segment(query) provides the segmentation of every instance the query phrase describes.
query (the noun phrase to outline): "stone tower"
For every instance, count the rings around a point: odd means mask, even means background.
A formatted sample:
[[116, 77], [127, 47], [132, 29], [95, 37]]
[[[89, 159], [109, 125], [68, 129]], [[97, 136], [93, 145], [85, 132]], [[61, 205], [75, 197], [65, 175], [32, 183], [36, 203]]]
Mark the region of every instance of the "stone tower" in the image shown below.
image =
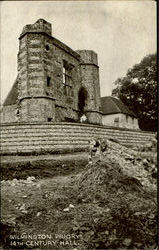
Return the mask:
[[100, 96], [99, 69], [97, 59], [97, 55], [94, 51], [88, 50], [83, 50], [75, 51], [51, 35], [52, 33], [51, 24], [42, 19], [38, 19], [34, 24], [26, 25], [20, 35], [19, 40], [18, 67], [18, 74], [17, 79], [12, 88], [4, 104], [3, 112], [4, 122], [12, 121], [27, 122], [52, 122], [56, 121], [59, 122], [63, 121], [76, 122], [80, 122], [80, 118], [84, 113], [87, 118], [87, 122], [97, 124], [102, 124], [102, 119], [100, 111]]
[[[100, 108], [100, 92], [99, 73], [99, 69], [98, 64], [97, 55], [94, 51], [88, 50], [79, 50], [76, 52], [80, 55], [81, 59], [80, 67], [81, 73], [81, 88], [86, 90], [88, 92], [85, 92], [86, 97], [86, 101], [85, 105], [84, 110], [90, 122], [93, 123], [98, 120], [100, 121], [101, 113], [99, 112]], [[99, 123], [101, 122], [96, 122]]]
[[[51, 36], [51, 24], [40, 18], [35, 24], [31, 25], [26, 25], [23, 30], [19, 38], [20, 44], [19, 42], [18, 64], [19, 86], [19, 98], [21, 105], [20, 115], [21, 117], [21, 121], [46, 121], [46, 112], [45, 108], [47, 105], [47, 115], [55, 121], [55, 101], [53, 95], [49, 95], [47, 92], [47, 88], [51, 85], [51, 79], [47, 64], [48, 57], [47, 53], [49, 46], [46, 42], [47, 36]], [[51, 92], [53, 88], [49, 88], [49, 92]]]

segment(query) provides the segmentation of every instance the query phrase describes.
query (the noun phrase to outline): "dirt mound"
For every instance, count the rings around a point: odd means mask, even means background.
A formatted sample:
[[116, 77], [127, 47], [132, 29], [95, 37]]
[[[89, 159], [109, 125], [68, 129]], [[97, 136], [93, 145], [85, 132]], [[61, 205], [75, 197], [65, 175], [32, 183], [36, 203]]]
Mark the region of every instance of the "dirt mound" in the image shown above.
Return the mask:
[[[93, 218], [90, 224], [88, 222], [88, 218], [84, 220], [90, 225], [89, 230], [90, 234], [86, 241], [87, 241], [87, 247], [97, 249], [114, 249], [118, 248], [127, 249], [153, 249], [157, 246], [156, 239], [157, 226], [156, 222], [157, 218], [157, 194], [156, 179], [151, 176], [151, 164], [147, 160], [141, 159], [131, 150], [111, 141], [107, 141], [106, 151], [104, 153], [97, 150], [98, 154], [93, 155], [91, 161], [87, 166], [87, 170], [83, 171], [81, 175], [76, 178], [76, 182], [78, 187], [78, 199], [88, 204], [94, 204], [89, 209], [89, 216]], [[148, 165], [148, 169], [144, 167]]]
[[[113, 180], [115, 176], [122, 172], [122, 175], [128, 176], [128, 178], [134, 178], [140, 182], [143, 186], [144, 189], [151, 189], [155, 190], [156, 189], [157, 171], [157, 153], [155, 152], [152, 154], [142, 155], [142, 153], [141, 152], [137, 152], [131, 149], [129, 149], [117, 143], [107, 140], [105, 143], [102, 139], [101, 143], [95, 151], [93, 147], [90, 149], [94, 152], [92, 153], [94, 154], [90, 153], [91, 157], [90, 162], [90, 168], [89, 172], [92, 171], [96, 171], [94, 167], [96, 166], [96, 164], [100, 165], [100, 169], [98, 166], [96, 170], [102, 172], [103, 170], [102, 166], [105, 166], [105, 169], [108, 169], [108, 171], [114, 171]], [[96, 173], [97, 176], [102, 175], [102, 173]], [[84, 173], [84, 176], [88, 174], [89, 173]], [[105, 149], [103, 152], [103, 144]], [[81, 176], [81, 182], [82, 180], [83, 176], [82, 178]], [[88, 168], [89, 170], [89, 166], [88, 164]], [[89, 179], [88, 182], [90, 181]]]
[[109, 158], [108, 159], [100, 161], [99, 161], [88, 166], [87, 171], [84, 171], [82, 175], [79, 177], [78, 182], [79, 188], [86, 190], [88, 189], [90, 192], [90, 189], [97, 189], [97, 187], [101, 187], [105, 192], [112, 192], [121, 190], [126, 191], [135, 191], [133, 190], [141, 191], [143, 190], [143, 186], [139, 180], [131, 176], [125, 175], [124, 175], [120, 166], [119, 163], [112, 162]]

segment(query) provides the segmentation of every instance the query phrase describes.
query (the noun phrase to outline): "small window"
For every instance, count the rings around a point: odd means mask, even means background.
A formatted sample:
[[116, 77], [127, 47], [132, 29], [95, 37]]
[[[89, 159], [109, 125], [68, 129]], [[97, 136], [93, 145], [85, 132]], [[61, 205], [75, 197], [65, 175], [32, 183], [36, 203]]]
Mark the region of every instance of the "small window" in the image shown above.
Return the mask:
[[48, 52], [50, 48], [49, 49], [49, 45], [46, 45], [45, 47]]
[[48, 122], [51, 122], [52, 120], [52, 118], [48, 118]]
[[134, 117], [132, 117], [132, 124], [134, 124]]
[[51, 83], [51, 77], [47, 77], [47, 87], [50, 87]]
[[114, 120], [115, 123], [119, 123], [119, 117], [116, 117]]

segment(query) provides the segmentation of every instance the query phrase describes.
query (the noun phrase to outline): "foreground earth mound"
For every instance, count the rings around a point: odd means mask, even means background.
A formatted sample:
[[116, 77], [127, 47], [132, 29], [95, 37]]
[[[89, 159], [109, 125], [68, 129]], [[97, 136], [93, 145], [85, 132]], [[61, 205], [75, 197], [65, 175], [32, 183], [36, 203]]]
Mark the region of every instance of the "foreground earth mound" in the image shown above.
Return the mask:
[[155, 151], [147, 153], [146, 154], [141, 152], [130, 149], [123, 146], [118, 143], [113, 142], [110, 140], [101, 140], [103, 141], [98, 140], [98, 145], [95, 144], [89, 149], [95, 153], [90, 153], [91, 156], [90, 163], [97, 163], [101, 160], [102, 164], [106, 163], [116, 169], [112, 170], [115, 171], [118, 169], [124, 174], [136, 179], [137, 181], [138, 179], [145, 189], [148, 188], [148, 190], [153, 189], [151, 190], [156, 190], [157, 178], [157, 152]]
[[114, 249], [118, 248], [127, 249], [155, 249], [157, 245], [157, 200], [156, 179], [152, 175], [153, 164], [155, 164], [155, 159], [151, 160], [139, 158], [135, 152], [111, 141], [107, 141], [107, 146], [104, 152], [97, 150], [86, 170], [76, 179], [80, 195], [79, 196], [81, 200], [85, 200], [86, 203], [93, 203], [103, 208], [102, 213], [95, 217], [96, 212], [92, 213], [93, 222], [92, 227], [94, 234], [91, 235], [87, 243], [91, 249], [96, 245], [96, 249]]

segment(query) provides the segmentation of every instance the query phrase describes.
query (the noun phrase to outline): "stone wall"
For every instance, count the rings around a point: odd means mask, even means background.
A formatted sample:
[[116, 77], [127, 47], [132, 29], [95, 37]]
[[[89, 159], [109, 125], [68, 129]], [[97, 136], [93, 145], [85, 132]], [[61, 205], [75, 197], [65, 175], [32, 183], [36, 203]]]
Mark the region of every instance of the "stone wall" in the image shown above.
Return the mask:
[[104, 126], [83, 124], [75, 123], [48, 123], [45, 122], [41, 123], [23, 123], [1, 124], [1, 152], [4, 153], [29, 152], [32, 153], [33, 151], [36, 152], [43, 150], [49, 151], [66, 150], [75, 150], [86, 149], [89, 144], [89, 140], [92, 138], [106, 138], [104, 139], [112, 138], [116, 139], [123, 145], [134, 146], [139, 145], [143, 145], [149, 142], [153, 138], [154, 134], [145, 132], [115, 128], [108, 127]]
[[41, 99], [37, 98], [27, 98], [22, 101], [24, 102], [21, 102], [21, 116], [21, 121], [28, 121], [28, 122], [32, 121], [36, 121], [38, 122], [39, 120], [44, 121], [48, 121], [49, 118], [51, 122], [55, 120], [55, 103], [54, 99], [50, 98], [51, 99], [47, 98], [41, 97]]
[[13, 105], [3, 106], [3, 107], [1, 111], [1, 122], [16, 122], [18, 121], [17, 110], [17, 104], [15, 104]]

